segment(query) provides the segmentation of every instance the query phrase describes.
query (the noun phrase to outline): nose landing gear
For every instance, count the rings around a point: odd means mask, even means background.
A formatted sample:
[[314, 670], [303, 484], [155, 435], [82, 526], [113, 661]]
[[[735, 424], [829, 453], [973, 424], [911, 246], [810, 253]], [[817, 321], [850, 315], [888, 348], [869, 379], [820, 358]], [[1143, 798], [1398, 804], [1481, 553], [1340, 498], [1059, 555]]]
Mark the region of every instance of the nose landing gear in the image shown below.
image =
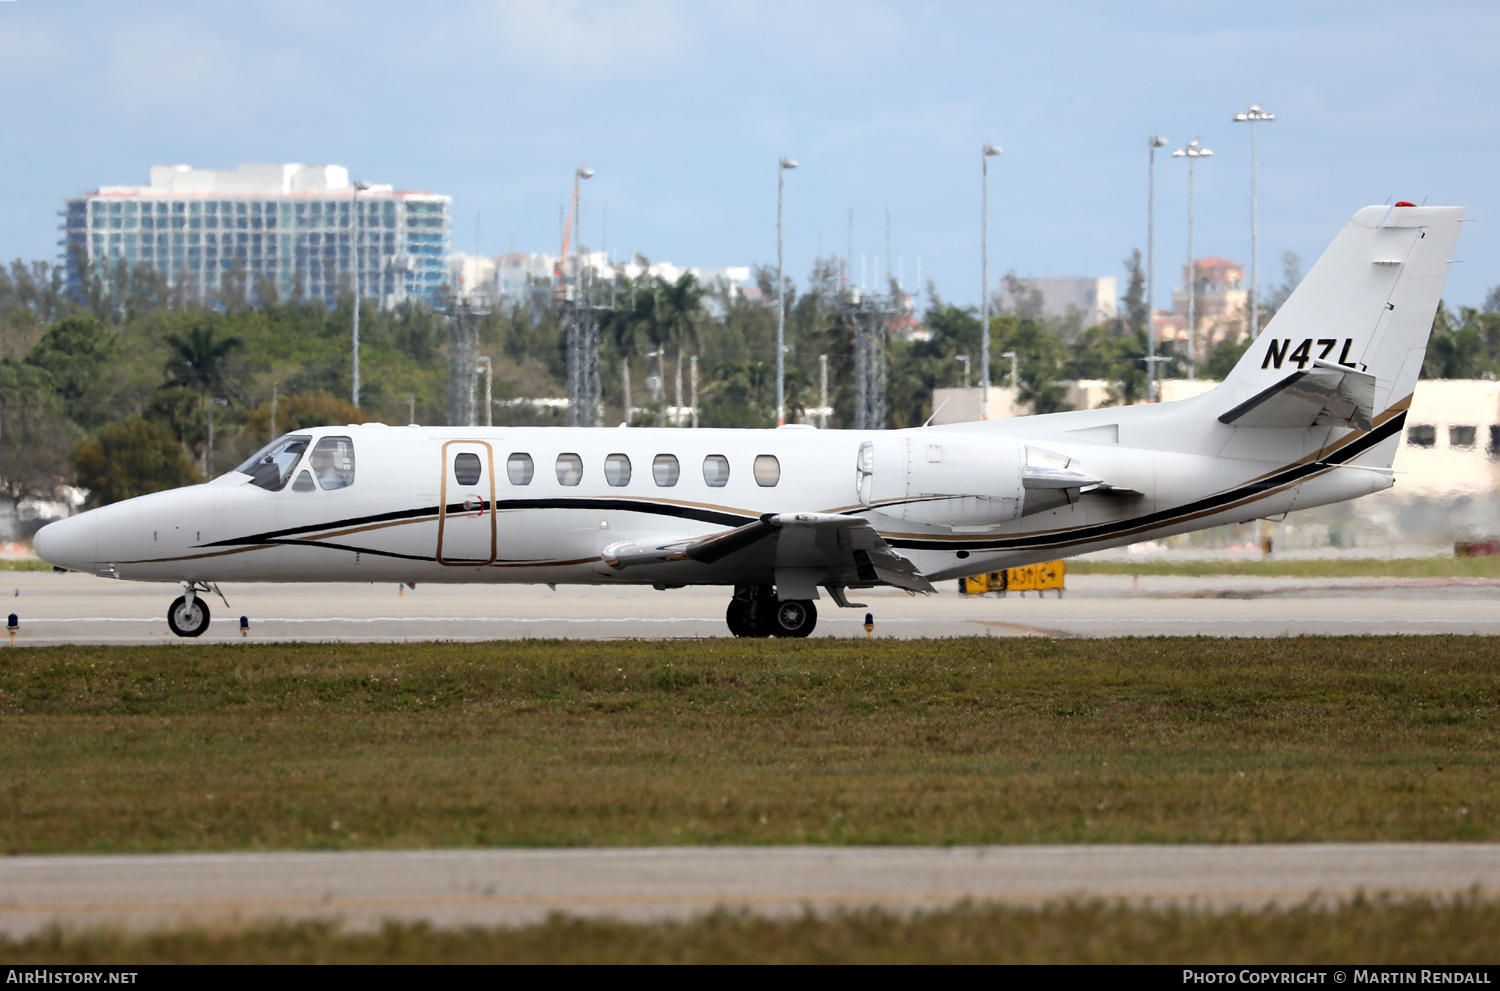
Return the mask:
[[177, 598], [170, 606], [167, 617], [169, 626], [173, 633], [180, 637], [197, 637], [207, 630], [210, 619], [210, 612], [205, 601], [197, 596], [193, 590], [189, 589], [186, 594]]
[[817, 615], [816, 606], [811, 600], [778, 600], [773, 588], [766, 586], [739, 586], [725, 613], [731, 634], [737, 637], [806, 637], [815, 629]]
[[198, 637], [207, 630], [210, 620], [210, 611], [205, 600], [198, 593], [212, 591], [222, 599], [228, 609], [227, 600], [217, 586], [204, 583], [191, 582], [186, 585], [184, 595], [177, 598], [169, 608], [167, 619], [169, 627], [174, 634], [180, 637]]

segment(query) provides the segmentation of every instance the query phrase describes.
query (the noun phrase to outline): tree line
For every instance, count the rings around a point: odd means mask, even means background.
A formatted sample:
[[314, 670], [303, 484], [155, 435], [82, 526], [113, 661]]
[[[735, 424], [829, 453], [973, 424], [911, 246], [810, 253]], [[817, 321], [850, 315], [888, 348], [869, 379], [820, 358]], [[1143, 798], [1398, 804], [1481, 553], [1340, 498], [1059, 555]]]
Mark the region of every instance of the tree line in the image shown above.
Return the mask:
[[[350, 404], [352, 293], [333, 308], [299, 298], [279, 299], [273, 285], [247, 285], [242, 271], [228, 272], [211, 299], [191, 297], [149, 268], [118, 265], [85, 272], [83, 292], [69, 293], [59, 264], [17, 261], [0, 270], [0, 498], [50, 497], [61, 485], [79, 485], [96, 505], [217, 476], [239, 464], [279, 433], [298, 427], [351, 422], [445, 423], [448, 416], [450, 324], [441, 308], [413, 301], [388, 310], [361, 303], [361, 406]], [[775, 423], [775, 271], [760, 268], [754, 293], [681, 279], [620, 279], [591, 289], [599, 311], [606, 422], [664, 423], [690, 358], [699, 359], [699, 424], [712, 427], [765, 427]], [[1086, 328], [1038, 313], [1013, 277], [991, 316], [991, 382], [1009, 385], [1012, 352], [1019, 400], [1036, 413], [1066, 410], [1066, 381], [1081, 378], [1109, 380], [1113, 403], [1141, 402], [1146, 385], [1146, 313], [1139, 251], [1126, 260], [1127, 288], [1117, 320]], [[494, 423], [517, 426], [562, 423], [560, 412], [525, 400], [565, 395], [567, 333], [550, 287], [539, 285], [528, 299], [476, 317], [479, 350], [494, 363]], [[845, 305], [839, 259], [818, 259], [804, 284], [786, 283], [787, 419], [797, 422], [820, 403], [819, 356], [828, 355], [831, 427], [852, 426], [855, 401], [853, 319]], [[930, 283], [919, 319], [923, 334], [892, 333], [886, 344], [888, 428], [920, 425], [932, 415], [933, 389], [978, 382], [981, 329], [977, 308], [947, 302]], [[1448, 379], [1500, 373], [1499, 288], [1480, 309], [1441, 307], [1423, 375]], [[1226, 341], [1199, 363], [1200, 376], [1222, 378], [1246, 346]], [[1169, 341], [1158, 347], [1160, 377], [1182, 376], [1187, 368]], [[1294, 285], [1292, 264], [1286, 284], [1267, 293], [1267, 318]], [[627, 369], [633, 408], [621, 408]]]

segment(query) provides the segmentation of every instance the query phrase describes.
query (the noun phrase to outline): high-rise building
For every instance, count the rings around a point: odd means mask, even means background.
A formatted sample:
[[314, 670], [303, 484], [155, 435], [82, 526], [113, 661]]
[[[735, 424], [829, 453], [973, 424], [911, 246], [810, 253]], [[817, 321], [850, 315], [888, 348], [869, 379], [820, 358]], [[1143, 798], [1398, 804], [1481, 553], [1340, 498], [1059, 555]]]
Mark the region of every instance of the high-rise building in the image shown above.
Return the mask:
[[84, 262], [95, 268], [120, 263], [149, 266], [202, 298], [212, 298], [230, 274], [242, 271], [248, 293], [268, 279], [284, 301], [297, 293], [332, 306], [340, 292], [350, 290], [357, 261], [360, 296], [387, 308], [407, 299], [432, 299], [447, 281], [451, 238], [451, 197], [424, 192], [399, 191], [388, 185], [367, 185], [356, 192], [345, 167], [336, 165], [252, 164], [229, 170], [194, 169], [183, 165], [152, 166], [147, 186], [106, 186], [65, 202], [61, 241], [71, 289], [81, 289]]

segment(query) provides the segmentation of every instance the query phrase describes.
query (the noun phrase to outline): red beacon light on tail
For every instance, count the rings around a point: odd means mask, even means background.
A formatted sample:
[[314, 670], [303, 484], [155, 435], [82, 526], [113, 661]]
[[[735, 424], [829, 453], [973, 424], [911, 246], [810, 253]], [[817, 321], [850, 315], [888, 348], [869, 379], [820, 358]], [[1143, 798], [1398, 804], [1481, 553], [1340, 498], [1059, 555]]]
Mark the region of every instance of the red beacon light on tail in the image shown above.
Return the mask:
[[1417, 204], [1407, 201], [1399, 201], [1394, 205], [1397, 207], [1415, 207]]

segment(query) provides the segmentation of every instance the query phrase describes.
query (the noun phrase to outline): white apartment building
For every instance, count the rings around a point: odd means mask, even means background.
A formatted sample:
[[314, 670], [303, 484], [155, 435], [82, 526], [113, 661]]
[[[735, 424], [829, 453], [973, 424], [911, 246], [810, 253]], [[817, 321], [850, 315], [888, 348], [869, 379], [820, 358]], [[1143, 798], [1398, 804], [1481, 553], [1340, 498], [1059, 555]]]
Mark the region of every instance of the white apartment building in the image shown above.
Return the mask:
[[103, 186], [65, 202], [61, 241], [71, 289], [81, 289], [83, 262], [93, 267], [144, 265], [159, 270], [172, 284], [189, 286], [205, 299], [211, 299], [227, 273], [243, 271], [250, 292], [262, 280], [271, 280], [283, 300], [297, 292], [332, 306], [340, 292], [350, 289], [357, 265], [360, 296], [388, 307], [407, 299], [432, 299], [447, 281], [451, 238], [451, 198], [433, 193], [395, 190], [391, 185], [352, 183], [344, 165], [245, 164], [231, 170], [197, 169], [184, 165], [154, 165], [145, 186]]

